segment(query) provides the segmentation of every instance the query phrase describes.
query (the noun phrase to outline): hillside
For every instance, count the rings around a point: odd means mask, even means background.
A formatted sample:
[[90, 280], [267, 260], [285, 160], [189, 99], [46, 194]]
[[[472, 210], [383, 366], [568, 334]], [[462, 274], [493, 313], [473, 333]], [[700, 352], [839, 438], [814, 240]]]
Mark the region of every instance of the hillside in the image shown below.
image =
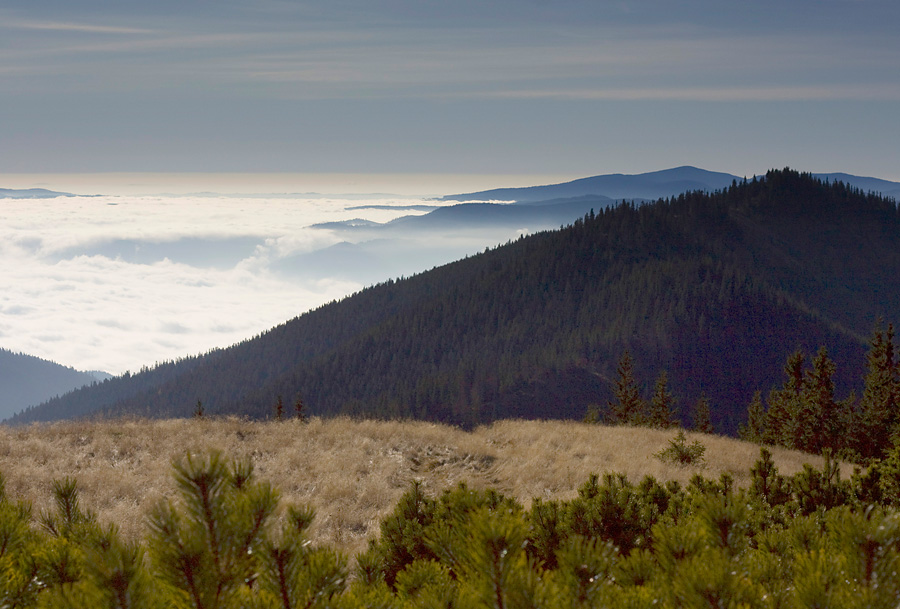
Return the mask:
[[[158, 499], [174, 494], [171, 462], [189, 447], [192, 451], [221, 450], [231, 459], [251, 458], [258, 477], [280, 489], [286, 502], [312, 505], [317, 511], [313, 532], [316, 543], [335, 544], [352, 554], [363, 549], [367, 540], [377, 534], [379, 520], [389, 513], [413, 480], [420, 480], [431, 496], [463, 482], [476, 489], [495, 488], [527, 505], [536, 497], [547, 500], [572, 498], [591, 473], [621, 472], [637, 484], [645, 475], [686, 484], [697, 472], [713, 480], [725, 472], [734, 476], [736, 485], [747, 487], [750, 467], [759, 456], [759, 446], [722, 437], [689, 434], [690, 441], [700, 440], [707, 448], [705, 467], [679, 467], [661, 462], [652, 455], [666, 447], [674, 433], [640, 428], [606, 427], [567, 422], [503, 421], [468, 433], [453, 427], [417, 422], [354, 421], [344, 418], [312, 420], [308, 425], [292, 421], [261, 423], [231, 419], [147, 421], [143, 420], [64, 423], [18, 428], [0, 427], [0, 468], [8, 495], [32, 501], [36, 513], [52, 507], [52, 480], [76, 477], [83, 507], [97, 511], [101, 523], [117, 522], [126, 538], [135, 539], [145, 532], [145, 516]], [[780, 473], [793, 476], [807, 462], [820, 469], [821, 458], [775, 447], [772, 451]]]
[[558, 184], [519, 188], [502, 188], [470, 193], [444, 196], [441, 200], [454, 201], [488, 201], [492, 200], [513, 201], [526, 204], [544, 201], [592, 195], [600, 195], [615, 199], [656, 199], [694, 190], [713, 191], [727, 188], [733, 181], [742, 179], [730, 174], [709, 171], [688, 166], [634, 175], [622, 174], [611, 174], [589, 177]]
[[[684, 192], [700, 190], [710, 192], [727, 188], [735, 181], [742, 181], [742, 177], [720, 172], [714, 172], [690, 166], [684, 166], [670, 169], [639, 174], [609, 174], [583, 178], [560, 184], [513, 188], [505, 188], [441, 197], [445, 201], [514, 201], [520, 204], [530, 205], [557, 199], [591, 196], [602, 196], [614, 199], [648, 199], [652, 200], [674, 196]], [[845, 173], [821, 173], [813, 176], [821, 181], [840, 182], [861, 190], [896, 198], [900, 195], [900, 183], [875, 178], [858, 176]]]
[[11, 416], [27, 407], [39, 404], [55, 396], [64, 394], [74, 389], [97, 382], [108, 377], [105, 373], [82, 372], [44, 359], [0, 348], [0, 420]]
[[14, 189], [0, 188], [0, 199], [8, 198], [13, 199], [39, 199], [63, 197], [72, 197], [77, 195], [70, 193], [53, 191], [41, 188], [21, 189]]
[[895, 202], [836, 183], [825, 184], [811, 176], [784, 169], [715, 193], [695, 192], [637, 207], [625, 204], [586, 215], [567, 228], [537, 234], [407, 279], [384, 283], [308, 313], [231, 348], [150, 369], [55, 399], [16, 418], [15, 422], [122, 413], [156, 417], [189, 416], [200, 399], [209, 412], [268, 417], [279, 394], [290, 404], [299, 396], [313, 414], [420, 418], [473, 426], [501, 418], [581, 418], [591, 404], [605, 405], [619, 355], [630, 349], [642, 384], [649, 387], [661, 369], [666, 369], [684, 419], [702, 391], [710, 398], [715, 429], [733, 434], [754, 392], [780, 384], [785, 357], [798, 347], [810, 353], [825, 344], [839, 369], [835, 378], [840, 394], [860, 385], [867, 339], [879, 315], [890, 321], [900, 308], [900, 220]]

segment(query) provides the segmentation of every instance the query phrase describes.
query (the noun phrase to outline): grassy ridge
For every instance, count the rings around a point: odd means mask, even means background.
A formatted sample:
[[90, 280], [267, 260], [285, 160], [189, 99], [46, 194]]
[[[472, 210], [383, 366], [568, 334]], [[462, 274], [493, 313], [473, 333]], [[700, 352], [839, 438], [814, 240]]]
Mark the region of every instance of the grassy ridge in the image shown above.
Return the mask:
[[[413, 480], [419, 480], [430, 495], [463, 482], [476, 489], [494, 488], [528, 506], [533, 498], [570, 500], [591, 473], [623, 472], [635, 483], [646, 475], [686, 483], [696, 472], [713, 479], [726, 472], [734, 476], [737, 486], [746, 486], [750, 467], [760, 454], [758, 446], [723, 437], [688, 433], [688, 441], [700, 440], [706, 448], [704, 469], [666, 464], [652, 456], [666, 447], [676, 432], [642, 428], [610, 427], [559, 421], [503, 421], [468, 432], [450, 426], [428, 423], [316, 418], [306, 425], [293, 420], [281, 422], [255, 422], [232, 418], [198, 420], [126, 420], [45, 424], [14, 428], [0, 427], [0, 471], [5, 476], [7, 494], [33, 502], [36, 512], [50, 508], [52, 480], [68, 477], [77, 478], [83, 507], [96, 511], [102, 523], [116, 523], [125, 537], [134, 540], [144, 534], [146, 513], [162, 497], [174, 495], [171, 461], [187, 451], [221, 450], [227, 457], [252, 459], [258, 477], [279, 489], [287, 502], [313, 505], [318, 513], [311, 530], [312, 540], [356, 554], [377, 534], [379, 521], [390, 512]], [[801, 470], [804, 462], [821, 468], [820, 457], [773, 447], [774, 460], [781, 473], [789, 476]]]

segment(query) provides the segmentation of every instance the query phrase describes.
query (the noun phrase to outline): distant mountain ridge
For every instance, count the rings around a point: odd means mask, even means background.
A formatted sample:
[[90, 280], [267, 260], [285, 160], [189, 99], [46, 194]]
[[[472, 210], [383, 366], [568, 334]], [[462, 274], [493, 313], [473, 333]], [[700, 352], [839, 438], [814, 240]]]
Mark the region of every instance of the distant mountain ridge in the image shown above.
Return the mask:
[[900, 306], [900, 212], [895, 201], [786, 169], [712, 193], [694, 192], [643, 205], [621, 204], [585, 214], [563, 229], [542, 232], [406, 279], [384, 283], [311, 311], [233, 347], [115, 379], [52, 400], [15, 418], [19, 422], [93, 415], [189, 416], [199, 399], [209, 412], [268, 417], [279, 395], [289, 403], [299, 396], [313, 413], [430, 419], [470, 426], [500, 418], [581, 418], [591, 404], [603, 405], [609, 397], [617, 359], [626, 348], [634, 357], [636, 371], [645, 387], [665, 368], [684, 417], [702, 391], [709, 397], [717, 430], [734, 433], [753, 392], [778, 385], [786, 356], [798, 347], [810, 353], [825, 344], [839, 369], [835, 381], [841, 392], [859, 385], [868, 335], [879, 316], [890, 322]]
[[66, 394], [74, 389], [110, 378], [108, 373], [97, 371], [84, 372], [33, 356], [0, 349], [0, 420], [10, 417], [28, 407], [39, 404], [55, 396]]
[[53, 191], [41, 188], [21, 189], [12, 189], [0, 188], [0, 199], [6, 198], [15, 199], [38, 199], [64, 197], [73, 197], [78, 195], [70, 193]]
[[440, 198], [445, 201], [515, 201], [519, 203], [531, 203], [591, 195], [600, 195], [613, 199], [656, 199], [695, 190], [710, 191], [719, 190], [731, 185], [733, 181], [744, 179], [731, 174], [707, 171], [689, 165], [670, 169], [639, 174], [609, 174], [583, 178], [560, 184], [515, 188], [501, 188], [465, 194], [450, 195]]
[[823, 174], [813, 174], [819, 179], [834, 183], [835, 182], [842, 182], [858, 188], [864, 192], [875, 192], [887, 197], [891, 197], [900, 200], [900, 183], [871, 177], [864, 177], [852, 175], [844, 173], [825, 173]]
[[[743, 181], [743, 177], [685, 166], [671, 169], [635, 175], [613, 174], [582, 179], [562, 184], [520, 188], [495, 189], [466, 195], [449, 195], [442, 198], [445, 205], [420, 215], [403, 216], [383, 223], [358, 219], [317, 224], [312, 227], [345, 236], [345, 241], [326, 250], [297, 254], [278, 261], [275, 266], [280, 273], [303, 278], [337, 278], [369, 284], [374, 277], [393, 277], [406, 276], [473, 252], [463, 248], [431, 247], [426, 236], [435, 233], [439, 235], [433, 244], [447, 243], [450, 236], [462, 244], [467, 236], [482, 231], [502, 231], [505, 239], [524, 234], [559, 228], [586, 214], [607, 208], [622, 200], [643, 203], [692, 191], [714, 192]], [[814, 175], [819, 179], [851, 185], [865, 192], [877, 192], [900, 199], [900, 183], [835, 173]], [[411, 234], [421, 238], [410, 239]]]
[[[599, 195], [615, 199], [654, 200], [673, 196], [690, 191], [712, 192], [726, 188], [736, 181], [742, 181], [744, 177], [718, 172], [714, 172], [691, 166], [683, 166], [670, 169], [639, 174], [610, 174], [594, 176], [559, 184], [513, 188], [501, 188], [471, 193], [443, 196], [442, 201], [513, 201], [524, 204], [591, 195]], [[813, 174], [816, 178], [833, 182], [839, 181], [867, 192], [877, 192], [885, 196], [897, 198], [900, 194], [900, 183], [875, 178], [861, 177], [843, 173]]]

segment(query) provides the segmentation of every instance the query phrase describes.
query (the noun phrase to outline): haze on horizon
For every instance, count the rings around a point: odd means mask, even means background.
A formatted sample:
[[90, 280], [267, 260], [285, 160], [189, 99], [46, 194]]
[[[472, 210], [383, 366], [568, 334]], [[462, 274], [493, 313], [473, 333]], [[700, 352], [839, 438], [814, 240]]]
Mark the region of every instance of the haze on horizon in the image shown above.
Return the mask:
[[302, 198], [306, 195], [315, 196], [378, 198], [381, 194], [397, 198], [432, 198], [452, 194], [492, 189], [499, 186], [516, 187], [559, 183], [585, 177], [580, 175], [552, 174], [537, 174], [368, 173], [332, 172], [313, 173], [263, 172], [111, 172], [87, 173], [4, 173], [0, 170], [0, 187], [16, 189], [38, 188], [87, 196], [98, 195], [125, 196], [217, 194], [227, 196], [258, 196], [275, 195]]

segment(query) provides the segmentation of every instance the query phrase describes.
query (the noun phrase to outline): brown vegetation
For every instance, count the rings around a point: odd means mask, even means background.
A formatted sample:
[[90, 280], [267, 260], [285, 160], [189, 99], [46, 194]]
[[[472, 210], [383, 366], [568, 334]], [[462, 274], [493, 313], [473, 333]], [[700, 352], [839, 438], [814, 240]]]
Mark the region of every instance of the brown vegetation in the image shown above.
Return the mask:
[[[749, 469], [760, 453], [757, 445], [719, 436], [687, 433], [688, 442], [699, 440], [706, 448], [704, 469], [667, 464], [654, 457], [673, 438], [676, 431], [629, 427], [612, 427], [557, 421], [504, 421], [469, 432], [432, 423], [313, 418], [307, 425], [297, 421], [257, 422], [228, 418], [195, 420], [125, 420], [44, 424], [27, 427], [0, 427], [0, 468], [12, 497], [31, 500], [37, 510], [50, 508], [52, 480], [68, 477], [77, 478], [83, 506], [97, 512], [101, 523], [116, 522], [127, 539], [142, 535], [146, 511], [161, 498], [174, 494], [171, 461], [187, 451], [219, 450], [231, 458], [250, 458], [260, 479], [271, 483], [287, 502], [314, 505], [318, 514], [312, 530], [313, 542], [333, 544], [352, 554], [364, 548], [367, 540], [377, 534], [379, 520], [391, 511], [412, 480], [419, 480], [434, 495], [463, 481], [473, 488], [495, 488], [528, 506], [532, 498], [571, 499], [590, 473], [620, 472], [636, 482], [646, 475], [686, 483], [696, 472], [712, 479], [727, 471], [739, 486], [746, 486]], [[821, 458], [787, 449], [771, 449], [780, 472], [789, 475], [799, 471], [805, 461], [821, 468]]]

